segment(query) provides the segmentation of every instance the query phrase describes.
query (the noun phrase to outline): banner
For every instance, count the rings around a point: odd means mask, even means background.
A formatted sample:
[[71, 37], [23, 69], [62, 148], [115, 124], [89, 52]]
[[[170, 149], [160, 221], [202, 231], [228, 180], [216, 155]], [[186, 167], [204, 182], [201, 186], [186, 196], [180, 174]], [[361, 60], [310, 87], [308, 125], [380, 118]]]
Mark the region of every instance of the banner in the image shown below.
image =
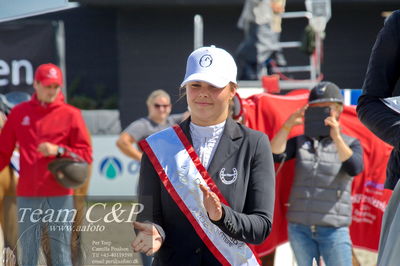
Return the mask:
[[[376, 137], [358, 120], [354, 106], [345, 106], [340, 119], [343, 133], [358, 138], [362, 144], [364, 161], [364, 171], [359, 175], [354, 177], [352, 193], [353, 210], [352, 221], [350, 228], [351, 238], [354, 246], [376, 251], [378, 247], [382, 216], [392, 192], [383, 188], [385, 177], [386, 165], [392, 148]], [[293, 112], [307, 103], [309, 90], [297, 90], [291, 94], [284, 96], [268, 94], [258, 94], [244, 100], [244, 105], [246, 116], [246, 124], [250, 127], [266, 133], [271, 140], [285, 121]], [[257, 246], [256, 250], [261, 257], [271, 252], [279, 245], [288, 242], [286, 213], [289, 196], [294, 175], [294, 160], [288, 160], [283, 166], [276, 178], [276, 198], [272, 233], [263, 244]], [[303, 134], [303, 126], [295, 126], [288, 138]], [[280, 166], [276, 164], [276, 169]]]
[[35, 68], [41, 64], [50, 62], [55, 64], [59, 64], [59, 55], [56, 43], [56, 30], [58, 26], [58, 22], [44, 21], [25, 21], [21, 22], [0, 23], [0, 35], [2, 36], [0, 40], [0, 93], [6, 93], [12, 91], [21, 91], [33, 93], [33, 77]]

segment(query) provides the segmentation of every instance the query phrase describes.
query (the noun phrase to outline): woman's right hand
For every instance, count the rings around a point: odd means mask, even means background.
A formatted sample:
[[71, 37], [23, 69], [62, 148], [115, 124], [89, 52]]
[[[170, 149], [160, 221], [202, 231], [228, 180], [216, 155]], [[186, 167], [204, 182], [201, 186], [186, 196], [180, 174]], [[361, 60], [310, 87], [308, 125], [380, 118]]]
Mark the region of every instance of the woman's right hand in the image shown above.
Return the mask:
[[135, 252], [140, 252], [145, 254], [149, 257], [159, 250], [161, 246], [163, 241], [161, 236], [156, 228], [152, 223], [148, 223], [134, 222], [133, 227], [139, 231], [135, 239], [132, 243], [132, 247]]
[[307, 109], [308, 105], [306, 105], [301, 108], [297, 110], [289, 116], [289, 117], [284, 124], [284, 126], [291, 129], [293, 127], [297, 125], [299, 125], [303, 123], [305, 110]]

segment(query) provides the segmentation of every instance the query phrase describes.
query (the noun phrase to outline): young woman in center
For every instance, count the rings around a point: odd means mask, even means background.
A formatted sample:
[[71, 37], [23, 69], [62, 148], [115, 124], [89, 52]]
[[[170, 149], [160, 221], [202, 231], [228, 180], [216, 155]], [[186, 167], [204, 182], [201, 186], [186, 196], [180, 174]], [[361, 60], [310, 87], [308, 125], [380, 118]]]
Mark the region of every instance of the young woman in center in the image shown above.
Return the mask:
[[132, 244], [134, 251], [156, 256], [152, 265], [257, 265], [258, 261], [253, 252], [250, 244], [258, 244], [264, 241], [271, 231], [275, 191], [275, 178], [273, 160], [269, 141], [266, 135], [235, 122], [229, 116], [229, 104], [236, 92], [237, 86], [236, 76], [237, 68], [234, 60], [230, 54], [222, 49], [214, 47], [202, 47], [191, 53], [187, 61], [186, 74], [181, 86], [186, 89], [186, 99], [192, 115], [180, 124], [166, 129], [147, 138], [140, 143], [144, 153], [142, 158], [139, 185], [139, 201], [145, 206], [134, 225], [137, 235]]

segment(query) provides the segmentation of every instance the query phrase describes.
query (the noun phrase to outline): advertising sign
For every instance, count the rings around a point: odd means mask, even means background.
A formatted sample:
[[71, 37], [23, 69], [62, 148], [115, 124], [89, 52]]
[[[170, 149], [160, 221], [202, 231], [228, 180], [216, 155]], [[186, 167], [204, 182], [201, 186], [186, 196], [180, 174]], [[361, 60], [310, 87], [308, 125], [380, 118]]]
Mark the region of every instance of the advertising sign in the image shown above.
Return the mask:
[[93, 155], [94, 159], [93, 164], [93, 172], [91, 178], [89, 192], [89, 196], [130, 196], [137, 195], [137, 188], [140, 166], [139, 162], [131, 159], [120, 152], [115, 144], [118, 137], [119, 136], [95, 135], [92, 137], [93, 145]]
[[[33, 93], [33, 77], [35, 68], [41, 64], [50, 62], [55, 64], [59, 64], [60, 56], [56, 42], [56, 31], [58, 26], [58, 22], [46, 21], [25, 21], [19, 22], [0, 23], [0, 35], [2, 36], [0, 40], [0, 93], [6, 93], [12, 91], [23, 91], [29, 93]], [[2, 12], [2, 6], [0, 13]]]

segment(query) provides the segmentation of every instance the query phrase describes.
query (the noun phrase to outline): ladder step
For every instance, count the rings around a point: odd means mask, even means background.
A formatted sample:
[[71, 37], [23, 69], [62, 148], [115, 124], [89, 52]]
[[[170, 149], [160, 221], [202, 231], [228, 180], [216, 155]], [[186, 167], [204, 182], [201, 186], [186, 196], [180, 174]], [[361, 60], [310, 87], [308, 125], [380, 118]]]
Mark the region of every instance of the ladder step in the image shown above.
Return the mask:
[[284, 18], [288, 19], [293, 18], [303, 18], [311, 19], [312, 17], [312, 13], [307, 11], [298, 11], [294, 12], [285, 12], [281, 14], [281, 17]]
[[287, 73], [300, 72], [311, 72], [312, 70], [311, 66], [307, 65], [309, 66], [297, 66], [279, 67], [274, 67], [273, 70], [275, 72], [283, 72]]
[[279, 44], [281, 48], [296, 48], [301, 47], [302, 43], [298, 41], [293, 41], [289, 42], [280, 42]]
[[[264, 90], [262, 86], [262, 84], [260, 80], [239, 80], [238, 83], [240, 95], [244, 98], [248, 97], [253, 94], [256, 93], [262, 93]], [[303, 89], [310, 89], [314, 87], [319, 82], [316, 80], [280, 80], [279, 83], [280, 89], [284, 91], [284, 90]]]
[[281, 90], [285, 90], [302, 89], [312, 89], [316, 84], [317, 86], [318, 82], [317, 80], [280, 80], [279, 84]]

